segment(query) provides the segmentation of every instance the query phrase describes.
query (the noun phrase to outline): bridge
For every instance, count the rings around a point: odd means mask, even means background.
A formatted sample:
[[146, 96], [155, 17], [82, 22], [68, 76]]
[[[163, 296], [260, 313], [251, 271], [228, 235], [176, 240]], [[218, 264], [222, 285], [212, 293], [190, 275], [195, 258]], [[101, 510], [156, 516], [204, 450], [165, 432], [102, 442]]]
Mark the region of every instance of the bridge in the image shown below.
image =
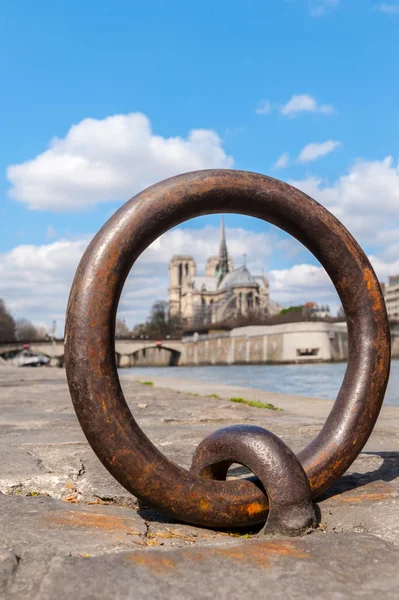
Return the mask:
[[[132, 340], [126, 339], [115, 341], [115, 349], [117, 365], [120, 368], [130, 367], [135, 365], [140, 366], [150, 365], [157, 366], [174, 366], [178, 365], [183, 351], [183, 345], [180, 339], [167, 339], [163, 340], [137, 339]], [[45, 355], [50, 359], [50, 366], [56, 366], [60, 367], [64, 366], [64, 340], [43, 340], [28, 342], [22, 341], [18, 342], [0, 343], [0, 357], [10, 360], [19, 352], [28, 345], [30, 350], [34, 353]]]
[[[235, 329], [231, 331], [214, 334], [188, 336], [182, 339], [120, 339], [115, 341], [115, 352], [116, 360], [118, 368], [127, 368], [135, 366], [219, 365], [230, 364], [269, 364], [334, 361], [347, 359], [347, 332], [345, 323], [314, 322], [313, 321], [297, 323], [267, 326], [250, 326]], [[32, 352], [45, 355], [50, 358], [50, 366], [64, 366], [64, 340], [59, 340], [30, 341], [29, 346]], [[0, 357], [11, 359], [21, 350], [26, 342], [0, 343]], [[392, 348], [392, 358], [399, 358], [399, 328], [391, 330]]]

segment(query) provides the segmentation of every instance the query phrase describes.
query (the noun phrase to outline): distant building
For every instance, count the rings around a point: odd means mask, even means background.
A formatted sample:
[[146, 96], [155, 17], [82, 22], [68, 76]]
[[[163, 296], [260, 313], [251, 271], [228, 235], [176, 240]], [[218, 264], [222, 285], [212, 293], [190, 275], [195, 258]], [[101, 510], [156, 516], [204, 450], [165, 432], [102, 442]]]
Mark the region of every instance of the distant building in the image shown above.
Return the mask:
[[314, 319], [323, 319], [331, 317], [330, 308], [328, 305], [323, 305], [319, 306], [317, 303], [309, 302], [304, 305], [303, 310], [304, 314]]
[[172, 257], [169, 267], [169, 308], [171, 316], [180, 315], [188, 325], [197, 325], [205, 323], [217, 323], [239, 315], [246, 315], [251, 312], [259, 312], [267, 315], [275, 314], [280, 311], [280, 306], [271, 301], [269, 295], [269, 284], [267, 278], [263, 275], [252, 275], [245, 264], [235, 269], [231, 258], [228, 254], [223, 217], [222, 216], [220, 228], [220, 241], [219, 254], [208, 258], [205, 269], [205, 275], [197, 275], [196, 264], [192, 256], [181, 255]]
[[393, 319], [399, 319], [399, 274], [394, 276], [390, 276], [388, 280], [388, 284], [383, 286], [383, 292], [387, 309], [388, 318]]

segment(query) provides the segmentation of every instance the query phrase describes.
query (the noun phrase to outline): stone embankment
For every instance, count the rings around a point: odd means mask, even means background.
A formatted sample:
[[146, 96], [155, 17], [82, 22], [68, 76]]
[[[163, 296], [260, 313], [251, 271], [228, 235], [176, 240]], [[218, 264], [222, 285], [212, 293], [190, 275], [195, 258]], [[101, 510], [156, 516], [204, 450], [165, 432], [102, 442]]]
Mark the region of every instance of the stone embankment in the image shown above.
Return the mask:
[[250, 326], [237, 328], [230, 331], [203, 335], [196, 335], [183, 338], [183, 352], [178, 364], [187, 365], [234, 364], [269, 364], [342, 361], [348, 358], [348, 340], [346, 323], [336, 323], [308, 321], [304, 322], [267, 326]]
[[[251, 326], [237, 328], [227, 332], [215, 332], [204, 335], [196, 334], [179, 339], [152, 340], [148, 339], [116, 340], [115, 345], [116, 362], [119, 368], [128, 368], [134, 366], [188, 366], [248, 364], [282, 364], [345, 361], [348, 355], [348, 340], [346, 323], [306, 322], [267, 326]], [[64, 340], [53, 342], [31, 342], [30, 349], [33, 353], [42, 354], [50, 359], [49, 365], [55, 367], [64, 367]], [[23, 344], [18, 342], [0, 344], [0, 364], [6, 359], [12, 362], [12, 357], [23, 348]], [[392, 358], [399, 358], [399, 329], [391, 329]]]
[[[223, 599], [272, 597], [277, 598], [377, 598], [396, 599], [399, 581], [399, 409], [386, 406], [367, 446], [346, 475], [318, 501], [320, 525], [316, 532], [299, 539], [258, 539], [255, 530], [219, 531], [193, 527], [171, 520], [148, 507], [142, 506], [112, 478], [100, 463], [85, 440], [72, 407], [63, 369], [19, 369], [0, 366], [0, 575], [0, 597], [11, 600], [25, 598], [44, 600], [123, 598]], [[258, 424], [271, 430], [297, 451], [312, 439], [321, 428], [332, 403], [321, 400], [278, 395], [219, 384], [154, 379], [150, 382], [138, 382], [131, 376], [124, 376], [122, 383], [130, 408], [144, 431], [165, 455], [188, 468], [194, 448], [208, 434], [217, 428], [238, 423]], [[230, 401], [235, 396], [284, 409], [278, 411]], [[231, 476], [242, 476], [245, 470], [236, 465]]]

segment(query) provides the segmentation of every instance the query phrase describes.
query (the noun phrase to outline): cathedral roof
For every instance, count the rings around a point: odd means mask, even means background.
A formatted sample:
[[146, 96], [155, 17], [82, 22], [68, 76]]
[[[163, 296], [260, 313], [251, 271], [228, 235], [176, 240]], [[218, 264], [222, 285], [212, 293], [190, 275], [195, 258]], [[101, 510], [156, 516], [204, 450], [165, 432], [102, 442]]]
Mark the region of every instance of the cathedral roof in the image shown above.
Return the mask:
[[218, 288], [219, 289], [225, 289], [236, 286], [246, 286], [251, 285], [255, 286], [259, 285], [255, 279], [250, 273], [246, 267], [247, 266], [242, 266], [227, 274], [222, 280]]
[[217, 278], [210, 276], [195, 276], [192, 278], [193, 288], [199, 290], [205, 289], [205, 291], [216, 291], [217, 287]]

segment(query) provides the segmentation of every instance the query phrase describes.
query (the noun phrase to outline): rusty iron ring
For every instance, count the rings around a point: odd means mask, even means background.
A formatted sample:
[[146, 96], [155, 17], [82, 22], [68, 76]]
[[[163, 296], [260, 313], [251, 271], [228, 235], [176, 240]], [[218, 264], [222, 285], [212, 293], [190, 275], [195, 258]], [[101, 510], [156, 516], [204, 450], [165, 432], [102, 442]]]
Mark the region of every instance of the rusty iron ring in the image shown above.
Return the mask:
[[215, 480], [225, 480], [230, 466], [235, 463], [247, 466], [259, 479], [267, 495], [269, 504], [269, 512], [266, 523], [258, 535], [277, 536], [301, 536], [317, 526], [317, 519], [312, 500], [311, 488], [305, 472], [297, 457], [283, 441], [268, 430], [252, 425], [236, 425], [217, 430], [201, 441], [194, 454], [191, 469], [193, 474]]
[[262, 219], [276, 225], [292, 235], [309, 249], [325, 268], [336, 288], [346, 315], [348, 327], [348, 365], [338, 396], [320, 434], [297, 455], [309, 479], [313, 498], [317, 497], [345, 472], [364, 446], [373, 428], [383, 401], [390, 369], [390, 339], [385, 305], [377, 279], [367, 258], [355, 240], [340, 222], [322, 206], [301, 191], [275, 179], [255, 173], [229, 170], [203, 170], [171, 178], [148, 188], [122, 206], [101, 229], [89, 245], [77, 269], [68, 303], [65, 342], [65, 357], [69, 387], [78, 418], [90, 445], [110, 473], [131, 493], [169, 515], [187, 522], [207, 526], [232, 527], [260, 523], [266, 519], [267, 499], [261, 489], [250, 480], [215, 481], [198, 477], [170, 461], [156, 448], [139, 427], [128, 408], [119, 382], [114, 351], [115, 320], [120, 294], [129, 271], [142, 252], [164, 232], [188, 219], [207, 214], [225, 212], [243, 214]]

